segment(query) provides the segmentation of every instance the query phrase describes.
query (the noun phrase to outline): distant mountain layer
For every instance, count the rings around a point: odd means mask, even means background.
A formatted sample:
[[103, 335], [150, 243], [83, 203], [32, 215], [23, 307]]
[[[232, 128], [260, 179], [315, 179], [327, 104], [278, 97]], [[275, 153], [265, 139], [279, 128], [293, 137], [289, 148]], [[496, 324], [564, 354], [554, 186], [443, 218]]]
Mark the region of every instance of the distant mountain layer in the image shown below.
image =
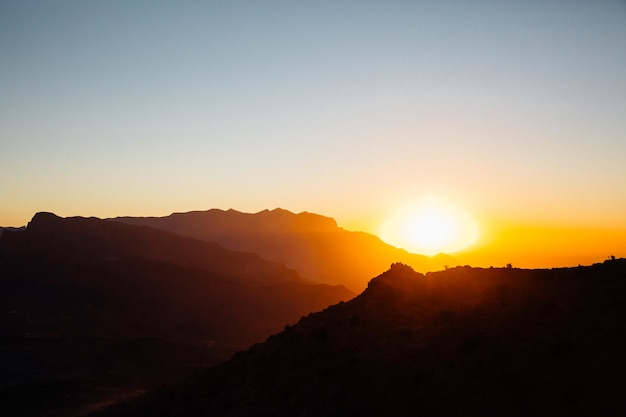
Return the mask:
[[587, 267], [549, 270], [479, 269], [464, 267], [423, 275], [400, 263], [371, 281], [366, 291], [357, 298], [308, 316], [279, 334], [228, 361], [173, 387], [162, 389], [101, 414], [106, 417], [177, 416], [466, 416], [596, 415], [617, 416], [623, 414], [623, 379], [626, 369], [624, 322], [626, 315], [626, 260], [615, 260]]
[[112, 220], [138, 225], [144, 225], [207, 241], [214, 241], [227, 248], [257, 253], [264, 258], [282, 263], [297, 270], [305, 277], [314, 281], [335, 284], [343, 284], [355, 291], [362, 291], [371, 277], [386, 269], [392, 262], [403, 262], [420, 271], [439, 270], [446, 265], [454, 264], [454, 259], [443, 254], [432, 258], [421, 255], [413, 254], [385, 243], [376, 236], [361, 232], [350, 232], [338, 227], [334, 219], [310, 213], [295, 214], [282, 209], [266, 210], [255, 214], [243, 213], [233, 210], [213, 210], [173, 214], [166, 217], [120, 217]]
[[49, 213], [38, 213], [23, 231], [5, 230], [0, 239], [0, 374], [0, 402], [15, 415], [37, 415], [44, 409], [47, 416], [72, 414], [64, 408], [78, 403], [101, 400], [99, 396], [123, 387], [134, 390], [148, 388], [180, 378], [194, 368], [214, 364], [282, 329], [310, 312], [354, 297], [345, 287], [316, 284], [301, 278], [297, 272], [278, 263], [267, 261], [254, 254], [228, 250], [218, 245], [151, 228], [89, 218], [61, 218]]

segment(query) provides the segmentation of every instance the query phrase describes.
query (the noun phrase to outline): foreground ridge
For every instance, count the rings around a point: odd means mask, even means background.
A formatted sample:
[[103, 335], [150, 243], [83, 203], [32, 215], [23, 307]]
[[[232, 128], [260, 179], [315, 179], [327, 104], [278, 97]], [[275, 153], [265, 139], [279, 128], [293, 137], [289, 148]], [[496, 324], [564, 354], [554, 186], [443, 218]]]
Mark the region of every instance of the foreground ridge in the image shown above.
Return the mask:
[[626, 288], [626, 260], [620, 259], [586, 267], [537, 270], [459, 267], [426, 275], [417, 273], [405, 265], [395, 264], [386, 272], [371, 280], [366, 290], [356, 298], [303, 318], [295, 325], [238, 355], [230, 361], [199, 374], [179, 385], [153, 392], [136, 401], [107, 411], [104, 416], [256, 416], [445, 415], [483, 416], [488, 415], [526, 416], [535, 414], [554, 415], [618, 415], [622, 407], [620, 381], [625, 370], [623, 324]]

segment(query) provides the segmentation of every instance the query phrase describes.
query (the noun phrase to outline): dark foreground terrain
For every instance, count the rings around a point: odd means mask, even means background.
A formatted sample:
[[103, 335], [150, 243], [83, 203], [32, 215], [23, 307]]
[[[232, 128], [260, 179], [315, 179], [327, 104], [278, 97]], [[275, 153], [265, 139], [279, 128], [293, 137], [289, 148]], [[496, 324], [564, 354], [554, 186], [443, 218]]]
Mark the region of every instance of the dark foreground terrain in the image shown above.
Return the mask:
[[249, 253], [230, 251], [214, 243], [200, 241], [153, 229], [90, 218], [61, 218], [49, 213], [38, 213], [24, 230], [4, 230], [0, 238], [0, 416], [21, 416], [72, 417], [181, 379], [198, 369], [214, 365], [257, 342], [262, 341], [312, 311], [317, 311], [354, 295], [344, 287], [315, 284], [301, 278], [297, 272]]
[[391, 269], [371, 281], [364, 293], [351, 301], [338, 304], [304, 318], [293, 326], [210, 370], [200, 372], [182, 383], [154, 391], [133, 401], [98, 414], [102, 417], [159, 416], [486, 416], [614, 416], [623, 415], [625, 404], [623, 394], [625, 370], [626, 260], [614, 260], [586, 267], [548, 270], [486, 269], [463, 267], [422, 275], [401, 264], [394, 264]]

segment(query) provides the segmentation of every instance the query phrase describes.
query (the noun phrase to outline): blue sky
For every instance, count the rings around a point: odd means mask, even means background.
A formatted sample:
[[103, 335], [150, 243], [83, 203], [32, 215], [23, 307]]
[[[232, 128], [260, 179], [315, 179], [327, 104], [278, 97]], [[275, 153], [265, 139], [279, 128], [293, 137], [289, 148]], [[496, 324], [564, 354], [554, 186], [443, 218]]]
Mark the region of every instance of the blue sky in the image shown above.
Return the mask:
[[478, 216], [587, 225], [626, 227], [626, 64], [626, 3], [619, 1], [423, 1], [254, 2], [64, 1], [52, 2], [0, 1], [0, 166], [0, 225], [24, 225], [36, 211], [54, 211], [61, 215], [163, 215], [173, 212], [217, 207], [253, 211], [279, 206], [294, 211], [312, 211], [335, 217], [345, 227], [371, 229], [398, 203], [432, 193], [454, 201]]

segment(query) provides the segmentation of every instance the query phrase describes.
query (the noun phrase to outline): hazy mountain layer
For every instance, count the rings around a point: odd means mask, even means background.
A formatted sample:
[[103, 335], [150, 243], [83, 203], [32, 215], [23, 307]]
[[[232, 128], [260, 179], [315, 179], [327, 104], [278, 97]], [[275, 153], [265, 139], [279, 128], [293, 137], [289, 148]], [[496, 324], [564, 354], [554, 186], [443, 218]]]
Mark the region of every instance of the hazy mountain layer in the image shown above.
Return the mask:
[[120, 390], [126, 393], [153, 387], [180, 378], [193, 369], [214, 364], [280, 330], [304, 315], [353, 296], [345, 287], [311, 283], [301, 278], [297, 272], [277, 263], [266, 261], [254, 254], [230, 251], [217, 245], [154, 229], [89, 218], [60, 218], [47, 212], [35, 216], [24, 231], [5, 231], [0, 239], [0, 384], [0, 401], [4, 410], [11, 410], [12, 415], [70, 415], [77, 405], [120, 398]]
[[366, 291], [357, 298], [308, 316], [290, 328], [228, 361], [173, 387], [154, 392], [134, 402], [115, 408], [104, 414], [109, 417], [140, 416], [441, 416], [620, 415], [623, 410], [623, 377], [626, 370], [624, 324], [626, 305], [626, 260], [614, 260], [588, 267], [549, 270], [479, 269], [460, 267], [424, 276], [399, 263], [371, 281]]
[[213, 209], [186, 213], [176, 213], [166, 217], [117, 218], [112, 220], [138, 225], [144, 225], [207, 241], [214, 241], [230, 249], [254, 252], [266, 259], [277, 261], [297, 270], [305, 277], [316, 281], [334, 284], [343, 284], [355, 291], [363, 291], [369, 279], [387, 268], [394, 262], [402, 262], [422, 271], [443, 269], [444, 264], [455, 264], [450, 256], [442, 255], [431, 258], [421, 255], [413, 254], [386, 244], [376, 236], [361, 232], [350, 232], [338, 227], [334, 219], [310, 213], [295, 214], [282, 209], [266, 210], [255, 214], [243, 213], [233, 210], [224, 211]]

